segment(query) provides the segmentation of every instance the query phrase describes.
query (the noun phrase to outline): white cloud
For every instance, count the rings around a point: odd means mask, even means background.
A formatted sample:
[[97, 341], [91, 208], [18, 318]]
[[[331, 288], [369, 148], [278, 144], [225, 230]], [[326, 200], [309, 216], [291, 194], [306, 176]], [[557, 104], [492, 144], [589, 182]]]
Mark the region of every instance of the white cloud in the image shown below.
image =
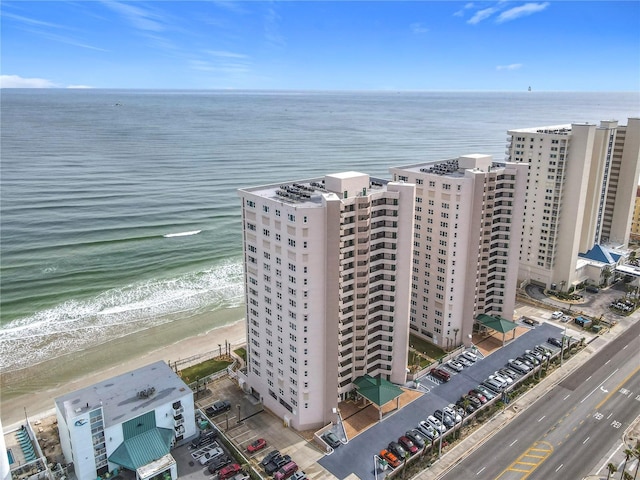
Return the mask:
[[215, 57], [230, 58], [234, 58], [245, 59], [249, 57], [245, 54], [241, 54], [227, 51], [209, 50], [208, 50], [204, 52]]
[[2, 14], [3, 19], [12, 19], [29, 25], [33, 25], [42, 27], [63, 28], [63, 26], [49, 22], [39, 20], [10, 13], [4, 11]]
[[497, 23], [501, 23], [509, 21], [525, 16], [540, 12], [546, 9], [550, 4], [548, 1], [543, 3], [528, 3], [520, 6], [512, 8], [501, 13], [496, 20]]
[[280, 32], [279, 23], [281, 18], [274, 8], [269, 8], [264, 18], [264, 23], [265, 37], [268, 42], [273, 45], [278, 46], [284, 46], [286, 43], [284, 38]]
[[24, 78], [17, 75], [0, 75], [0, 88], [54, 88], [58, 86], [49, 80], [40, 78]]
[[419, 22], [415, 22], [410, 25], [410, 26], [412, 33], [417, 34], [427, 33], [428, 29], [422, 25], [423, 24]]
[[125, 3], [114, 1], [106, 1], [104, 4], [124, 17], [136, 28], [140, 30], [158, 32], [166, 30], [159, 15], [149, 10], [144, 9], [129, 3]]
[[500, 65], [495, 68], [498, 70], [517, 70], [523, 67], [523, 64], [517, 63], [513, 63], [515, 64], [504, 65]]
[[454, 16], [458, 16], [460, 17], [464, 15], [464, 11], [470, 9], [474, 7], [474, 4], [472, 3], [466, 3], [463, 8], [459, 10], [454, 13]]
[[490, 8], [483, 9], [476, 12], [473, 17], [468, 20], [467, 23], [475, 25], [488, 18], [499, 10], [495, 7], [488, 7]]

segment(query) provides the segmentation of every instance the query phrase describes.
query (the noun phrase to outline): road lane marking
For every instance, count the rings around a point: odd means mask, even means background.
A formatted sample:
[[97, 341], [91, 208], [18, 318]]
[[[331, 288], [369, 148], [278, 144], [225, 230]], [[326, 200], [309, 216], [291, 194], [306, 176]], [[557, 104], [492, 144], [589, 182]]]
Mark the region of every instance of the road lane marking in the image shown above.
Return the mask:
[[556, 472], [558, 472], [563, 466], [563, 464], [560, 465], [560, 467], [559, 465], [555, 471]]
[[589, 381], [592, 377], [592, 375], [590, 375], [585, 381], [585, 382]]
[[517, 439], [513, 441], [509, 446], [512, 446], [519, 440]]
[[617, 369], [608, 376], [596, 387], [585, 397], [582, 399], [580, 403], [582, 403], [586, 400], [597, 390], [612, 376], [620, 369]]
[[640, 366], [639, 366], [624, 379], [622, 381], [618, 386], [611, 390], [609, 394], [597, 405], [596, 404], [595, 410], [598, 411], [603, 404], [616, 392], [633, 376], [639, 371], [640, 371]]
[[610, 461], [612, 457], [616, 454], [621, 447], [625, 445], [624, 443], [620, 443], [614, 452], [610, 453], [612, 454], [607, 458], [603, 464], [596, 473], [596, 475], [599, 475], [601, 470], [607, 466]]
[[589, 441], [590, 437], [588, 437], [583, 441], [583, 445]]
[[563, 401], [570, 397], [570, 394], [566, 395], [563, 399]]
[[610, 359], [606, 361], [604, 365], [607, 365], [611, 360]]
[[545, 417], [545, 415], [543, 415], [538, 421], [538, 422], [542, 421]]
[[486, 467], [486, 466], [484, 467], [480, 470], [478, 471], [476, 475], [478, 475], [484, 471]]
[[497, 477], [496, 480], [500, 479], [504, 475], [508, 472], [515, 472], [524, 474], [521, 478], [521, 480], [526, 478], [553, 453], [554, 448], [549, 442], [543, 441], [536, 441]]
[[624, 346], [622, 350], [625, 350], [628, 346], [628, 344]]

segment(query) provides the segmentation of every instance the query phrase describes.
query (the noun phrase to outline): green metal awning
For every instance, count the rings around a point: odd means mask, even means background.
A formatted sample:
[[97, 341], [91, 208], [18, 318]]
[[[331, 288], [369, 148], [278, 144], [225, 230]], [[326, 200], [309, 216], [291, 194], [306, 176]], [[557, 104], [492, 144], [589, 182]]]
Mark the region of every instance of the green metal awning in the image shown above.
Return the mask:
[[518, 325], [514, 322], [508, 320], [501, 317], [495, 317], [485, 314], [481, 314], [477, 316], [476, 320], [483, 325], [494, 330], [504, 334], [510, 331], [515, 329]]
[[403, 391], [399, 388], [385, 379], [372, 377], [368, 375], [365, 375], [354, 380], [355, 385], [358, 393], [380, 407], [402, 395]]
[[135, 436], [127, 439], [119, 446], [109, 458], [109, 461], [132, 471], [136, 471], [140, 467], [148, 464], [168, 454], [174, 437], [174, 430], [163, 428], [153, 428]]

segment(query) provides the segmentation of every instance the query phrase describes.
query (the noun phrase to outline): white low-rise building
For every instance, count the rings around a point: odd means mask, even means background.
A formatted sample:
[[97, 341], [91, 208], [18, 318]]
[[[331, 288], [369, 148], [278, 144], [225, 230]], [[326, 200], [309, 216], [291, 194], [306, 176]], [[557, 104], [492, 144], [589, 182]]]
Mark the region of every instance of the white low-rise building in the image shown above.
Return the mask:
[[61, 445], [66, 462], [73, 463], [76, 476], [80, 480], [93, 480], [110, 472], [125, 469], [136, 472], [136, 477], [142, 480], [166, 473], [173, 479], [177, 479], [177, 466], [169, 452], [174, 446], [196, 434], [193, 392], [165, 362], [160, 361], [56, 398], [55, 403]]

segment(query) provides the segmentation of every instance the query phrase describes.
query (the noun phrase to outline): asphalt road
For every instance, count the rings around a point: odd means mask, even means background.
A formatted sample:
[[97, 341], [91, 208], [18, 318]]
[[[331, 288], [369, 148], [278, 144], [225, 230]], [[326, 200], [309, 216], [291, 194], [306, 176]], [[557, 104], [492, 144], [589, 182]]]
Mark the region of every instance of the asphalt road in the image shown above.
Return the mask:
[[338, 448], [333, 453], [322, 458], [317, 462], [339, 479], [343, 479], [353, 473], [363, 480], [375, 479], [373, 457], [387, 446], [390, 441], [395, 441], [408, 430], [416, 427], [418, 423], [436, 410], [456, 401], [498, 369], [504, 366], [509, 359], [521, 355], [524, 351], [538, 344], [544, 344], [549, 336], [559, 337], [563, 330], [551, 324], [545, 323], [522, 335], [509, 344], [452, 377], [448, 383], [438, 384], [426, 379], [422, 383], [431, 385], [429, 392], [397, 412], [386, 417], [380, 422]]
[[605, 452], [620, 439], [624, 431], [640, 413], [640, 321], [596, 354], [586, 363], [542, 397], [481, 447], [441, 478], [445, 480], [459, 479], [542, 480], [553, 478], [581, 479], [600, 464]]

